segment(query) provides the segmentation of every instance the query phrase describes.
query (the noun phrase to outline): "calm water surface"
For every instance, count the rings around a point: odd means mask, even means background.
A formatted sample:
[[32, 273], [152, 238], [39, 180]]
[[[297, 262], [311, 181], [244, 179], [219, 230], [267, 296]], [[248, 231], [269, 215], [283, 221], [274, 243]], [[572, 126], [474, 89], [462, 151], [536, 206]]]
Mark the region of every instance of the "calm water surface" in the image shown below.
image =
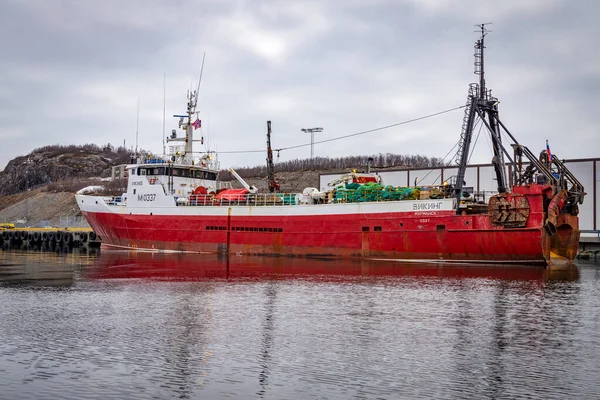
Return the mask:
[[600, 263], [586, 262], [568, 270], [554, 271], [525, 267], [462, 267], [268, 258], [231, 257], [228, 261], [209, 256], [114, 252], [95, 254], [32, 253], [0, 251], [0, 399], [58, 398], [71, 399], [265, 398], [269, 399], [526, 398], [600, 398]]

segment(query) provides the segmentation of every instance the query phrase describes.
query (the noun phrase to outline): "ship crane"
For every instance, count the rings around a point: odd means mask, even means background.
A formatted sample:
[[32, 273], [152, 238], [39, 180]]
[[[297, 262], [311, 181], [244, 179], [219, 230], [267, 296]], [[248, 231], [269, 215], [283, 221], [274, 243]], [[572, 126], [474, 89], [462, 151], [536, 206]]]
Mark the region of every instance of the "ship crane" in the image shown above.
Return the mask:
[[247, 190], [251, 193], [257, 193], [258, 189], [254, 186], [247, 183], [233, 168], [229, 168], [229, 171], [240, 184]]
[[267, 166], [267, 171], [268, 187], [270, 192], [275, 192], [280, 189], [280, 185], [275, 179], [274, 169], [273, 156], [271, 145], [271, 121], [267, 121], [267, 160], [266, 158]]

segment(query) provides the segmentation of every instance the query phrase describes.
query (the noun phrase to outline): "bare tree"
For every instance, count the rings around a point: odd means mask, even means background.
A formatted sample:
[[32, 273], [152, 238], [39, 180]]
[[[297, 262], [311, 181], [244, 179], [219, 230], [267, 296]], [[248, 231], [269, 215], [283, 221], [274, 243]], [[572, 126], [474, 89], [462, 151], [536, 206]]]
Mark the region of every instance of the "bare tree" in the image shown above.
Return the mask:
[[[449, 165], [441, 159], [434, 157], [428, 157], [421, 155], [400, 155], [389, 153], [381, 153], [374, 155], [352, 156], [332, 158], [328, 157], [316, 157], [313, 159], [297, 159], [276, 163], [275, 167], [276, 171], [285, 172], [292, 172], [306, 170], [331, 170], [354, 169], [364, 169], [368, 162], [369, 158], [373, 159], [373, 167], [383, 169], [409, 167], [435, 167]], [[266, 177], [267, 173], [266, 166], [256, 166], [252, 167], [235, 167], [236, 171], [242, 178], [259, 177]], [[219, 175], [220, 179], [225, 180], [232, 180], [233, 178], [227, 170], [222, 170]]]

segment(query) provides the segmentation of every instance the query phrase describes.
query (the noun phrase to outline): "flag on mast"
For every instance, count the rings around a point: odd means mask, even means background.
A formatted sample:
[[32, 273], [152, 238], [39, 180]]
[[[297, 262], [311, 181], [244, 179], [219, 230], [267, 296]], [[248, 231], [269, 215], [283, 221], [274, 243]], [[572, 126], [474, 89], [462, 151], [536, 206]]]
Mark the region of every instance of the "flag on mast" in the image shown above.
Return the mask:
[[552, 162], [552, 156], [548, 142], [548, 140], [546, 140], [546, 148], [547, 158], [548, 162]]
[[193, 129], [197, 129], [201, 127], [201, 120], [197, 119], [195, 119], [197, 120], [193, 122], [192, 125], [195, 128]]

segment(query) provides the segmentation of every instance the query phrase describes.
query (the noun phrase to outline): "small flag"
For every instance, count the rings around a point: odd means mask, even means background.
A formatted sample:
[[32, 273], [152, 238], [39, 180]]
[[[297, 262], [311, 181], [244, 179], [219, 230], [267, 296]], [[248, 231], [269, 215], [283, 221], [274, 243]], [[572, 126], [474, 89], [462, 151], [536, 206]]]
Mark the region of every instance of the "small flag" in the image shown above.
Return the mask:
[[193, 122], [192, 125], [195, 128], [193, 129], [197, 129], [201, 127], [201, 120], [197, 119], [195, 119], [197, 120]]
[[546, 140], [546, 148], [547, 158], [548, 162], [552, 162], [552, 155], [549, 147], [548, 140]]

